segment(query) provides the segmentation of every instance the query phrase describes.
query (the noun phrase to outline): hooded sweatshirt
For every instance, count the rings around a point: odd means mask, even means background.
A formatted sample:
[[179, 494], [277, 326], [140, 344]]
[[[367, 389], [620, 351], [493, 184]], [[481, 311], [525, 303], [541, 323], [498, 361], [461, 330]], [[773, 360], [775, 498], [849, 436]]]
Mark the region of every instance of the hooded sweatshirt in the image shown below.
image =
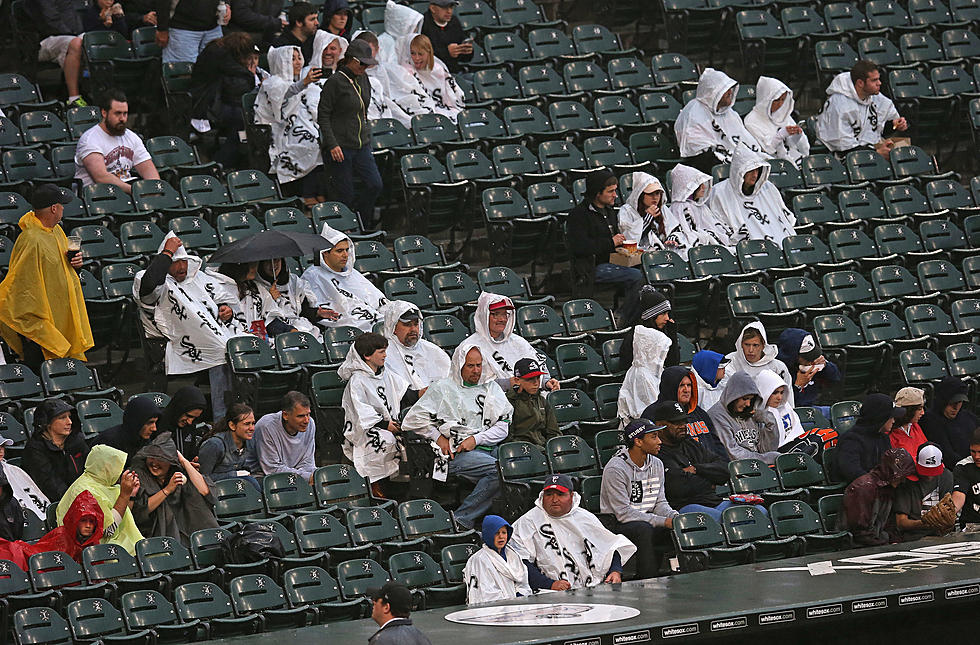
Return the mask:
[[406, 36], [412, 36], [420, 33], [424, 18], [422, 14], [408, 6], [398, 4], [392, 1], [388, 0], [386, 4], [384, 23], [385, 31], [378, 36], [379, 50], [377, 58], [380, 63], [388, 69], [399, 66], [399, 53], [397, 45], [399, 40]]
[[[665, 470], [665, 487], [667, 499], [671, 507], [680, 510], [690, 504], [698, 504], [714, 508], [724, 500], [716, 491], [716, 486], [727, 484], [729, 479], [728, 460], [713, 453], [702, 443], [688, 435], [672, 446], [663, 441], [658, 457], [663, 462]], [[695, 470], [694, 474], [683, 469], [693, 465]]]
[[113, 508], [120, 494], [119, 480], [124, 470], [127, 458], [126, 453], [106, 445], [97, 445], [92, 448], [86, 460], [84, 472], [68, 489], [58, 504], [57, 515], [59, 523], [64, 523], [66, 514], [76, 498], [85, 491], [91, 493], [101, 508], [104, 518], [112, 517], [112, 523], [104, 529], [102, 543], [109, 543], [121, 546], [131, 555], [135, 555], [135, 546], [143, 537], [136, 525], [131, 510], [127, 507], [121, 518]]
[[370, 482], [381, 480], [397, 473], [399, 469], [399, 450], [395, 436], [388, 428], [389, 421], [398, 421], [401, 399], [409, 388], [409, 382], [391, 371], [383, 367], [376, 373], [356, 351], [355, 345], [351, 344], [344, 362], [338, 369], [338, 375], [348, 382], [342, 397], [342, 405], [345, 417], [343, 450], [348, 459], [352, 460], [358, 473]]
[[[625, 203], [618, 211], [619, 230], [627, 239], [636, 241], [641, 251], [670, 249], [686, 258], [688, 250], [696, 241], [689, 238], [680, 221], [670, 211], [666, 192], [658, 179], [644, 172], [633, 172], [632, 177], [632, 189]], [[640, 202], [644, 194], [651, 187], [659, 197], [659, 207], [661, 215], [657, 218], [645, 211], [641, 212]]]
[[904, 481], [907, 477], [915, 472], [915, 464], [913, 459], [904, 449], [890, 449], [881, 456], [879, 463], [869, 471], [851, 483], [845, 491], [843, 501], [843, 512], [841, 516], [844, 521], [843, 527], [852, 533], [857, 544], [864, 545], [875, 545], [888, 544], [893, 538], [889, 531], [897, 538], [892, 511], [892, 506], [895, 490], [894, 486]]
[[692, 394], [687, 411], [688, 415], [687, 426], [689, 436], [705, 445], [713, 453], [727, 459], [727, 452], [716, 434], [713, 422], [708, 414], [699, 403], [699, 391], [697, 387], [697, 379], [690, 369], [684, 366], [673, 366], [665, 369], [661, 376], [659, 396], [657, 400], [643, 411], [643, 418], [653, 421], [653, 406], [662, 401], [677, 401], [679, 387], [685, 376], [689, 376], [692, 382]]
[[[670, 181], [674, 198], [670, 205], [671, 212], [677, 221], [682, 232], [677, 235], [688, 241], [686, 249], [696, 245], [718, 245], [733, 250], [736, 242], [735, 233], [722, 213], [715, 211], [710, 204], [713, 180], [710, 176], [693, 167], [678, 163], [670, 172]], [[706, 185], [705, 191], [699, 199], [693, 197], [702, 185]]]
[[672, 343], [670, 338], [659, 330], [638, 325], [633, 328], [633, 357], [632, 364], [625, 375], [618, 399], [618, 413], [624, 424], [631, 420], [639, 418], [648, 405], [657, 399], [660, 388], [661, 378], [668, 352]]
[[[158, 252], [147, 269], [136, 274], [133, 286], [133, 293], [141, 309], [141, 319], [148, 334], [166, 338], [165, 366], [167, 375], [192, 373], [226, 364], [225, 347], [230, 338], [248, 333], [240, 319], [233, 316], [226, 322], [219, 318], [219, 305], [227, 305], [233, 309], [238, 305], [238, 301], [222, 301], [224, 291], [212, 276], [201, 270], [202, 261], [199, 257], [188, 254], [185, 247], [181, 246], [174, 252], [172, 260], [163, 251], [166, 240], [177, 235], [171, 230], [161, 243]], [[180, 283], [167, 272], [172, 261], [187, 260], [187, 275]]]
[[[61, 525], [46, 534], [33, 544], [19, 540], [15, 541], [0, 540], [0, 558], [12, 561], [24, 571], [29, 571], [29, 560], [32, 555], [45, 552], [58, 551], [66, 553], [75, 561], [81, 563], [81, 553], [84, 548], [101, 542], [103, 534], [104, 515], [95, 497], [89, 492], [83, 490], [74, 499], [68, 508]], [[80, 539], [78, 533], [78, 523], [85, 518], [95, 521], [95, 530], [90, 537]]]
[[[775, 78], [760, 76], [756, 86], [756, 103], [753, 109], [745, 118], [744, 123], [746, 128], [759, 143], [764, 153], [776, 158], [789, 160], [798, 168], [802, 158], [809, 155], [810, 145], [805, 133], [789, 135], [785, 127], [797, 125], [792, 116], [795, 105], [792, 91], [783, 83]], [[772, 103], [785, 93], [787, 97], [779, 109], [772, 111]]]
[[201, 410], [203, 416], [209, 408], [209, 404], [202, 391], [194, 386], [183, 386], [174, 393], [166, 407], [163, 409], [157, 422], [157, 433], [170, 432], [182, 453], [190, 459], [192, 451], [196, 452], [191, 437], [195, 429], [193, 424], [182, 428], [178, 426], [179, 419], [185, 414], [193, 410]]
[[880, 142], [886, 125], [900, 116], [892, 100], [879, 93], [861, 101], [850, 77], [850, 72], [842, 72], [834, 78], [826, 91], [828, 98], [816, 120], [816, 135], [831, 151], [840, 152], [863, 146], [872, 146]]
[[775, 372], [766, 369], [759, 372], [755, 379], [762, 401], [764, 412], [770, 416], [779, 433], [777, 446], [781, 447], [802, 436], [804, 431], [799, 415], [795, 411], [788, 403], [785, 394], [779, 407], [768, 407], [768, 400], [779, 387], [785, 387], [789, 392], [789, 388], [785, 383]]
[[470, 384], [463, 381], [461, 370], [466, 361], [466, 354], [472, 349], [480, 347], [468, 339], [458, 346], [452, 358], [449, 376], [432, 384], [414, 406], [405, 415], [401, 430], [415, 432], [431, 441], [436, 451], [433, 478], [444, 482], [448, 473], [448, 460], [436, 443], [440, 435], [448, 438], [453, 452], [466, 438], [474, 437], [477, 449], [490, 450], [506, 438], [513, 409], [502, 390], [494, 381], [488, 370], [484, 369], [477, 384]]
[[[270, 49], [268, 54], [271, 76], [264, 80], [255, 99], [255, 122], [271, 126], [272, 141], [269, 150], [270, 167], [281, 183], [287, 183], [306, 176], [315, 168], [323, 164], [317, 118], [322, 83], [305, 85], [302, 80], [307, 72], [301, 72], [300, 79], [294, 79], [292, 61], [294, 51], [301, 51], [299, 47], [286, 46]], [[314, 46], [323, 44], [323, 39], [318, 35], [326, 32], [318, 31]], [[322, 50], [317, 50], [318, 55], [322, 54]]]
[[710, 409], [720, 398], [724, 388], [728, 381], [730, 371], [727, 367], [722, 380], [717, 380], [717, 372], [719, 365], [726, 356], [710, 350], [700, 350], [693, 355], [692, 366], [697, 379], [697, 384], [700, 404]]
[[[882, 395], [872, 394], [865, 398], [862, 408], [862, 414], [858, 419], [854, 427], [839, 437], [836, 465], [839, 475], [846, 482], [851, 482], [868, 472], [878, 464], [883, 454], [891, 448], [889, 436], [881, 432], [881, 428], [886, 421], [893, 404], [889, 398]], [[877, 400], [870, 403], [883, 411], [884, 417], [879, 417], [877, 413], [871, 416], [866, 411], [873, 396]]]
[[149, 419], [161, 417], [161, 411], [149, 397], [138, 396], [131, 399], [125, 406], [122, 424], [106, 429], [95, 438], [92, 445], [104, 444], [125, 452], [131, 460], [138, 450], [148, 443], [158, 431], [156, 429], [149, 439], [144, 439], [139, 435], [142, 429]]
[[[736, 242], [745, 239], [768, 239], [780, 245], [785, 238], [795, 234], [796, 217], [794, 213], [786, 207], [779, 191], [775, 185], [768, 181], [770, 166], [760, 154], [741, 146], [732, 157], [729, 178], [719, 183], [712, 192], [711, 205], [713, 210], [726, 218], [729, 226], [735, 231]], [[761, 174], [747, 195], [743, 189], [743, 182], [745, 175], [755, 169], [761, 169]]]
[[[478, 346], [483, 356], [483, 366], [484, 374], [488, 374], [500, 384], [502, 389], [509, 388], [509, 379], [514, 376], [514, 367], [517, 361], [523, 358], [530, 358], [536, 361], [545, 373], [542, 377], [542, 384], [550, 379], [546, 364], [546, 357], [532, 347], [529, 342], [514, 332], [516, 313], [511, 298], [483, 291], [479, 296], [473, 324], [476, 332], [463, 341]], [[497, 338], [492, 337], [489, 330], [489, 318], [490, 304], [504, 300], [512, 308], [507, 310], [508, 319], [501, 336]]]
[[943, 452], [943, 460], [948, 468], [970, 456], [969, 448], [974, 430], [980, 425], [980, 421], [974, 412], [968, 409], [969, 401], [965, 402], [956, 416], [952, 420], [945, 417], [944, 410], [954, 394], [968, 394], [968, 385], [957, 377], [947, 376], [935, 387], [932, 403], [920, 420], [919, 424], [927, 439], [938, 444]]
[[[756, 378], [761, 371], [767, 369], [777, 374], [788, 387], [787, 398], [787, 404], [794, 408], [796, 405], [792, 392], [792, 382], [789, 370], [784, 363], [777, 358], [778, 351], [776, 346], [768, 343], [767, 333], [761, 322], [755, 321], [746, 324], [735, 343], [735, 350], [725, 356], [730, 362], [726, 369], [727, 373], [743, 372], [752, 378]], [[742, 348], [742, 343], [745, 332], [749, 327], [761, 332], [763, 347], [762, 357], [754, 363], [749, 363], [745, 357]]]
[[600, 585], [613, 568], [629, 560], [636, 552], [636, 546], [622, 535], [612, 533], [604, 527], [595, 515], [580, 506], [582, 496], [573, 491], [571, 508], [567, 514], [557, 517], [551, 517], [543, 507], [543, 493], [539, 494], [534, 506], [514, 523], [513, 546], [537, 576], [539, 588], [547, 581], [567, 580], [573, 589]]
[[828, 359], [819, 373], [802, 389], [798, 388], [795, 384], [795, 379], [800, 368], [798, 359], [802, 341], [810, 333], [802, 329], [796, 328], [787, 328], [780, 335], [777, 341], [778, 352], [777, 357], [789, 370], [791, 383], [793, 383], [793, 392], [794, 402], [797, 407], [811, 407], [818, 404], [824, 388], [840, 382], [842, 376], [837, 366]]
[[[467, 586], [467, 601], [469, 605], [512, 599], [523, 596], [529, 596], [533, 593], [528, 582], [528, 571], [526, 565], [510, 543], [514, 528], [501, 517], [496, 515], [486, 515], [482, 523], [483, 547], [469, 558], [463, 570], [463, 576]], [[503, 527], [507, 528], [508, 542], [503, 549], [498, 550], [494, 545], [494, 539], [498, 531]]]
[[[189, 479], [165, 498], [163, 502], [151, 512], [148, 507], [149, 499], [158, 493], [168, 484], [173, 474], [181, 470], [175, 443], [169, 433], [161, 433], [139, 451], [134, 459], [133, 468], [140, 480], [140, 488], [134, 497], [133, 515], [140, 530], [145, 536], [165, 536], [179, 539], [183, 545], [190, 546], [190, 537], [196, 530], [216, 528], [218, 524], [213, 509], [215, 500], [212, 494], [202, 495]], [[170, 464], [170, 469], [164, 477], [165, 483], [163, 487], [149, 469], [146, 462], [148, 457]], [[209, 490], [212, 483], [206, 475], [202, 475]]]
[[619, 449], [607, 463], [603, 470], [600, 494], [600, 512], [613, 514], [619, 523], [638, 522], [646, 522], [656, 527], [664, 527], [666, 519], [675, 517], [679, 513], [672, 508], [666, 499], [664, 485], [664, 463], [654, 455], [646, 455], [643, 466], [637, 466], [630, 456], [626, 446]]
[[[444, 350], [433, 343], [421, 337], [422, 318], [421, 311], [413, 304], [403, 301], [395, 300], [386, 308], [384, 316], [384, 335], [389, 341], [385, 363], [385, 370], [399, 377], [408, 383], [409, 388], [416, 391], [424, 389], [434, 382], [447, 377], [450, 369], [450, 357]], [[395, 328], [400, 318], [408, 311], [413, 311], [419, 316], [420, 336], [417, 342], [411, 347], [407, 347], [395, 336]]]
[[[737, 372], [732, 374], [720, 400], [708, 412], [714, 424], [716, 433], [724, 445], [731, 459], [759, 459], [770, 465], [774, 464], [776, 458], [780, 453], [776, 450], [778, 446], [779, 432], [771, 416], [763, 410], [764, 402], [752, 377], [742, 372]], [[749, 395], [753, 396], [752, 408], [754, 412], [748, 418], [736, 417], [730, 411], [729, 406], [738, 399]]]
[[349, 236], [324, 224], [320, 234], [335, 247], [345, 240], [349, 243], [348, 262], [342, 270], [334, 271], [322, 260], [322, 254], [318, 255], [314, 264], [304, 272], [303, 279], [307, 281], [319, 301], [317, 304], [332, 309], [341, 315], [340, 319], [329, 323], [330, 326], [350, 326], [359, 328], [364, 331], [370, 331], [374, 324], [382, 320], [383, 311], [389, 302], [381, 291], [354, 267], [356, 261], [354, 245]]
[[731, 88], [737, 96], [738, 83], [723, 72], [709, 67], [704, 70], [698, 83], [696, 98], [685, 105], [678, 116], [674, 128], [682, 157], [694, 157], [707, 151], [712, 151], [720, 162], [729, 162], [737, 148], [745, 147], [758, 152], [762, 148], [743, 124], [742, 120], [731, 104], [722, 108], [718, 107], [723, 95]]
[[70, 357], [85, 360], [85, 352], [95, 346], [78, 274], [67, 262], [67, 239], [61, 226], [45, 227], [33, 212], [29, 211], [19, 219], [18, 225], [21, 231], [13, 245], [6, 274], [0, 286], [0, 335], [14, 352], [23, 357], [21, 336], [30, 339], [41, 347], [45, 360], [60, 357]]

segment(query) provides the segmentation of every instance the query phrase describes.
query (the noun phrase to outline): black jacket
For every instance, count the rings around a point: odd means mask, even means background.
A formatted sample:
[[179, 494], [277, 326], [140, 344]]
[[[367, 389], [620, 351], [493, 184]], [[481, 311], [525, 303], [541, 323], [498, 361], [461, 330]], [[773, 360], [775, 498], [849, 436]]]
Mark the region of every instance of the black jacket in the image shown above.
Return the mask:
[[192, 99], [192, 117], [204, 119], [220, 113], [220, 104], [240, 108], [241, 97], [255, 88], [254, 76], [250, 71], [232, 57], [219, 41], [213, 41], [204, 48], [199, 55], [192, 72], [190, 91]]
[[81, 13], [83, 28], [85, 32], [102, 31], [115, 31], [128, 40], [130, 36], [130, 30], [127, 19], [125, 15], [117, 16], [113, 17], [111, 27], [106, 27], [100, 17], [100, 11], [98, 7], [94, 5], [88, 7]]
[[141, 430], [148, 420], [154, 417], [160, 418], [161, 412], [154, 402], [148, 397], [137, 397], [130, 400], [125, 407], [122, 424], [107, 429], [98, 434], [92, 442], [91, 446], [104, 444], [127, 453], [129, 460], [133, 458], [138, 450], [148, 443], [153, 435], [147, 439], [143, 439], [140, 434]]
[[422, 24], [421, 33], [429, 38], [432, 44], [435, 56], [444, 62], [451, 73], [458, 73], [462, 68], [461, 63], [469, 62], [473, 56], [472, 52], [455, 58], [449, 55], [448, 44], [460, 44], [469, 37], [457, 16], [453, 15], [446, 27], [441, 27], [435, 23], [431, 11], [426, 10]]
[[58, 448], [38, 430], [28, 439], [23, 452], [21, 466], [31, 477], [46, 496], [54, 502], [62, 497], [67, 489], [83, 473], [85, 461], [89, 452], [89, 448], [79, 428], [75, 426], [72, 432], [66, 439], [62, 448]]
[[368, 641], [369, 645], [431, 645], [431, 640], [414, 626], [409, 618], [394, 618], [371, 636]]
[[358, 149], [371, 144], [371, 127], [367, 117], [367, 107], [370, 103], [371, 87], [367, 74], [356, 76], [345, 66], [340, 66], [335, 74], [330, 77], [323, 86], [318, 109], [318, 123], [321, 135], [321, 146], [325, 159], [329, 159], [329, 151], [337, 146], [350, 149]]
[[24, 10], [32, 19], [32, 25], [37, 31], [42, 39], [54, 35], [77, 35], [83, 33], [83, 28], [80, 14], [76, 11], [74, 2], [70, 0], [32, 0], [24, 4]]
[[605, 208], [598, 212], [589, 202], [583, 201], [569, 212], [567, 223], [567, 245], [573, 260], [593, 260], [593, 266], [609, 262], [609, 256], [615, 249], [612, 237], [619, 232], [616, 211], [611, 208]]
[[[727, 483], [729, 476], [726, 460], [713, 453], [701, 443], [688, 436], [674, 446], [662, 445], [658, 456], [664, 464], [666, 496], [672, 508], [679, 509], [689, 504], [697, 504], [713, 507], [722, 502], [722, 497], [715, 492], [715, 486]], [[686, 472], [682, 469], [693, 465], [697, 473]]]
[[880, 428], [857, 425], [839, 437], [837, 448], [837, 468], [839, 476], [848, 483], [869, 472], [881, 462], [882, 455], [892, 447], [888, 435], [880, 432]]
[[314, 37], [310, 37], [301, 43], [291, 31], [288, 29], [281, 33], [278, 37], [273, 40], [272, 47], [292, 46], [296, 46], [300, 48], [304, 59], [304, 63], [308, 64], [312, 56]]
[[974, 431], [980, 424], [975, 413], [966, 408], [970, 402], [965, 402], [956, 417], [947, 420], [943, 412], [950, 399], [956, 394], [968, 394], [968, 385], [956, 377], [949, 376], [944, 378], [935, 388], [935, 394], [932, 404], [918, 423], [929, 440], [938, 443], [943, 453], [944, 464], [949, 468], [970, 455], [969, 449]]
[[[174, 7], [173, 0], [156, 0], [157, 24], [157, 31], [167, 31], [171, 28], [194, 31], [207, 31], [217, 27], [217, 12], [218, 0], [179, 0]], [[173, 15], [171, 16], [171, 7], [173, 7]], [[234, 18], [234, 11], [231, 16]]]
[[283, 0], [231, 0], [230, 5], [232, 10], [229, 24], [225, 31], [242, 31], [261, 34], [263, 40], [267, 42], [276, 34], [283, 30], [282, 23], [279, 17], [283, 9]]

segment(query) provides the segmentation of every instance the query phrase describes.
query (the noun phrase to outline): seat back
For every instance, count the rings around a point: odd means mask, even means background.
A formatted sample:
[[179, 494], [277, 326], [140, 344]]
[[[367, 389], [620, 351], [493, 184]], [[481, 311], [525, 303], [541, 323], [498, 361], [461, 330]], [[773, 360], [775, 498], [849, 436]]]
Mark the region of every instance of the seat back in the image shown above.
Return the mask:
[[598, 468], [595, 454], [591, 447], [581, 437], [573, 436], [560, 436], [549, 439], [546, 446], [548, 462], [552, 473], [580, 475], [589, 474], [597, 474]]
[[144, 575], [152, 575], [158, 573], [165, 573], [193, 568], [193, 563], [189, 550], [181, 544], [179, 540], [168, 537], [148, 537], [138, 542], [136, 546], [136, 554], [140, 568]]
[[547, 460], [538, 447], [528, 442], [507, 442], [499, 446], [497, 459], [498, 467], [501, 477], [505, 481], [516, 481], [544, 476], [549, 472]]
[[59, 551], [49, 551], [31, 555], [29, 561], [29, 574], [32, 587], [37, 592], [46, 591], [86, 583], [81, 567], [66, 553]]
[[397, 514], [402, 533], [406, 539], [439, 533], [453, 533], [456, 528], [449, 512], [436, 502], [429, 499], [416, 499], [406, 501], [399, 504]]
[[316, 505], [313, 489], [307, 481], [305, 477], [292, 473], [272, 473], [265, 476], [262, 481], [265, 502], [269, 513], [294, 512], [313, 509]]
[[177, 587], [174, 592], [176, 609], [182, 621], [187, 622], [194, 620], [207, 620], [232, 616], [233, 611], [230, 599], [220, 586], [212, 583], [188, 583]]
[[380, 588], [390, 580], [388, 572], [376, 561], [369, 559], [355, 559], [340, 563], [337, 568], [337, 575], [342, 595], [346, 599], [353, 599], [365, 595], [369, 589]]
[[120, 604], [127, 629], [131, 631], [138, 631], [144, 629], [151, 629], [159, 625], [171, 625], [177, 623], [178, 618], [173, 604], [159, 592], [154, 590], [134, 591], [124, 593], [120, 599]]
[[13, 631], [19, 644], [24, 645], [69, 645], [73, 642], [68, 623], [54, 610], [48, 607], [30, 607], [16, 611], [13, 616]]
[[775, 502], [769, 507], [770, 518], [776, 535], [780, 537], [788, 537], [798, 535], [805, 535], [822, 532], [822, 528], [819, 515], [805, 502], [797, 500], [784, 500]]
[[427, 553], [420, 551], [414, 551], [394, 554], [389, 557], [388, 567], [393, 580], [413, 589], [423, 588], [443, 583], [444, 577], [440, 565], [433, 560]]
[[281, 609], [286, 607], [286, 599], [282, 588], [268, 576], [260, 574], [252, 574], [235, 577], [231, 582], [229, 588], [232, 604], [236, 613], [240, 615], [260, 613], [267, 610]]
[[334, 547], [347, 547], [351, 544], [349, 533], [342, 523], [328, 512], [301, 515], [295, 518], [294, 531], [297, 547], [302, 553], [322, 552]]
[[290, 569], [283, 574], [283, 584], [286, 596], [292, 606], [313, 605], [320, 603], [338, 601], [341, 597], [339, 585], [329, 573], [320, 567], [310, 566]]
[[781, 455], [776, 458], [775, 465], [779, 481], [785, 490], [822, 484], [824, 480], [824, 474], [822, 468], [809, 455], [802, 453], [790, 453]]
[[765, 463], [758, 459], [742, 459], [730, 461], [728, 465], [730, 486], [735, 493], [758, 493], [778, 489], [779, 485], [775, 474]]
[[85, 548], [82, 552], [82, 563], [87, 578], [90, 583], [96, 583], [125, 577], [129, 578], [140, 577], [140, 572], [136, 559], [120, 546], [112, 544], [96, 544]]
[[768, 517], [757, 508], [753, 506], [745, 506], [737, 505], [725, 509], [722, 514], [722, 524], [727, 540], [731, 544], [741, 544], [760, 539], [766, 539], [774, 537], [773, 527]]
[[724, 534], [721, 525], [705, 513], [695, 512], [693, 513], [683, 513], [673, 518], [673, 533], [678, 545], [681, 550], [692, 550], [726, 546]]
[[400, 530], [397, 522], [386, 510], [375, 507], [369, 508], [353, 508], [347, 511], [347, 524], [353, 544], [358, 545], [383, 542], [400, 538]]

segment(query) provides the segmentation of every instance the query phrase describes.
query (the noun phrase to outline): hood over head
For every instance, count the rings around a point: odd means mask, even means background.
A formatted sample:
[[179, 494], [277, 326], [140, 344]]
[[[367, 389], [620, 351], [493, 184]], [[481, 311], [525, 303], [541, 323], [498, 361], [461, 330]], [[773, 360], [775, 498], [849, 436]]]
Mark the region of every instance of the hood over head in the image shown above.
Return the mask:
[[[755, 379], [761, 399], [762, 405], [765, 406], [772, 395], [779, 387], [786, 387], [785, 381], [772, 370], [764, 369], [759, 372]], [[783, 405], [788, 400], [784, 397]]]
[[315, 264], [322, 267], [327, 270], [346, 277], [352, 273], [355, 262], [355, 250], [354, 243], [348, 235], [329, 226], [328, 224], [324, 223], [321, 230], [320, 235], [331, 243], [333, 248], [346, 239], [349, 245], [348, 260], [343, 270], [339, 271], [334, 271], [323, 261], [322, 252], [317, 254], [315, 260]]
[[380, 371], [376, 374], [374, 371], [358, 353], [355, 349], [355, 345], [351, 343], [344, 361], [338, 369], [338, 376], [345, 381], [350, 379], [354, 373], [360, 371], [372, 377], [380, 376]]
[[126, 405], [124, 411], [122, 425], [124, 434], [133, 437], [138, 437], [140, 431], [150, 418], [154, 417], [159, 418], [162, 414], [160, 410], [150, 397], [142, 396], [137, 396], [129, 401]]
[[[187, 272], [185, 280], [191, 280], [196, 276], [202, 265], [202, 261], [200, 257], [188, 253], [185, 246], [181, 245], [174, 253], [172, 259], [173, 261], [186, 260], [188, 264], [187, 268]], [[162, 253], [167, 240], [173, 237], [178, 237], [174, 231], [169, 231], [162, 241], [158, 248], [157, 253]]]
[[[472, 349], [476, 349], [482, 353], [478, 345], [469, 340], [467, 340], [456, 348], [452, 356], [450, 370], [450, 376], [456, 384], [462, 387], [475, 387], [468, 385], [464, 386], [461, 374], [461, 370], [465, 362], [466, 354]], [[484, 368], [481, 373], [480, 379], [477, 385], [483, 385], [494, 381], [493, 372], [494, 371]], [[488, 358], [484, 357], [484, 366]]]
[[[752, 321], [745, 325], [736, 340], [735, 345], [735, 354], [740, 360], [744, 361], [750, 365], [758, 365], [770, 362], [775, 358], [778, 351], [775, 345], [769, 344], [767, 333], [763, 324], [758, 321]], [[746, 330], [750, 328], [759, 331], [762, 337], [763, 345], [763, 349], [762, 358], [755, 363], [748, 363], [742, 349], [742, 343]]]
[[[481, 292], [477, 301], [477, 308], [474, 317], [474, 326], [476, 333], [489, 342], [494, 343], [501, 343], [507, 341], [513, 332], [516, 320], [516, 310], [511, 299], [508, 297], [488, 292]], [[501, 339], [492, 338], [489, 331], [489, 318], [490, 306], [502, 301], [508, 306], [508, 319]]]
[[968, 384], [954, 376], [946, 376], [934, 387], [934, 394], [930, 410], [942, 414], [946, 406], [955, 395], [968, 396]]
[[323, 5], [322, 10], [322, 14], [325, 18], [325, 22], [329, 22], [330, 16], [342, 12], [350, 12], [348, 0], [326, 0]]
[[866, 99], [862, 101], [858, 95], [850, 76], [850, 72], [846, 71], [836, 75], [826, 90], [828, 96], [835, 94], [841, 94], [861, 104], [868, 104], [872, 100], [870, 96]]
[[[33, 422], [34, 426], [33, 430], [35, 434], [39, 434], [44, 433], [55, 418], [66, 412], [74, 412], [74, 408], [61, 398], [50, 398], [41, 402], [35, 409]], [[80, 431], [77, 423], [73, 423], [72, 433]]]
[[708, 67], [701, 73], [696, 92], [696, 99], [704, 105], [713, 114], [720, 115], [732, 109], [732, 104], [721, 109], [718, 108], [718, 104], [725, 93], [731, 88], [735, 88], [735, 95], [738, 91], [738, 83], [722, 71]]
[[[699, 205], [707, 203], [713, 183], [712, 177], [695, 168], [678, 163], [670, 172], [670, 184], [675, 201], [694, 201]], [[707, 188], [701, 198], [697, 200], [691, 199], [699, 187], [707, 182]]]
[[[756, 103], [752, 111], [761, 117], [779, 126], [785, 125], [791, 121], [791, 117], [795, 104], [792, 90], [781, 81], [772, 77], [759, 76], [756, 87]], [[784, 92], [789, 94], [780, 108], [774, 112], [771, 112], [771, 104], [780, 97]]]
[[662, 210], [667, 204], [667, 194], [660, 181], [656, 177], [644, 172], [637, 171], [632, 173], [632, 189], [627, 199], [626, 203], [639, 213], [643, 214], [639, 205], [641, 196], [644, 192], [648, 192], [648, 187], [652, 187], [661, 193], [660, 206]]
[[891, 397], [880, 393], [873, 393], [868, 395], [863, 399], [854, 430], [873, 434], [877, 434], [890, 417], [898, 419], [905, 415], [905, 409], [895, 405]]
[[724, 389], [720, 400], [726, 408], [734, 401], [740, 398], [750, 395], [754, 396], [754, 402], [753, 409], [758, 410], [762, 404], [762, 398], [758, 387], [752, 377], [743, 372], [735, 372], [729, 378], [727, 384]]
[[[698, 400], [697, 379], [690, 369], [684, 366], [674, 366], [668, 367], [662, 372], [661, 376], [659, 396], [657, 402], [664, 401], [676, 401], [678, 387], [685, 376], [689, 376], [692, 384], [692, 397], [687, 412], [689, 414], [697, 408]], [[647, 410], [644, 410], [643, 418], [649, 418], [647, 415]]]
[[803, 329], [797, 328], [787, 328], [781, 332], [777, 340], [777, 345], [778, 351], [777, 358], [783, 362], [792, 373], [796, 372], [798, 364], [799, 352], [803, 339], [811, 333]]
[[717, 384], [716, 374], [720, 364], [725, 358], [723, 354], [709, 350], [700, 350], [694, 354], [691, 365], [704, 382], [712, 386]]
[[604, 188], [609, 179], [615, 179], [615, 174], [606, 168], [602, 168], [589, 173], [586, 178], [586, 186], [584, 196], [587, 203], [591, 204], [595, 198]]
[[127, 453], [107, 445], [101, 444], [93, 446], [86, 459], [84, 472], [104, 486], [111, 487], [116, 485], [125, 467], [128, 457]]
[[[399, 342], [394, 333], [395, 328], [399, 320], [406, 312], [413, 311], [418, 314], [419, 318], [420, 328], [422, 323], [423, 317], [419, 308], [415, 305], [409, 302], [400, 300], [393, 300], [385, 310], [383, 334], [391, 343], [397, 343]], [[421, 340], [421, 329], [420, 331], [420, 342]]]
[[513, 527], [503, 518], [496, 515], [486, 515], [483, 520], [481, 534], [483, 542], [490, 548], [499, 553], [500, 551], [494, 547], [494, 538], [497, 532], [503, 527], [507, 527], [508, 539], [508, 543], [513, 534]]
[[402, 37], [420, 33], [424, 15], [408, 6], [395, 3], [391, 0], [387, 0], [384, 21], [384, 32], [396, 40]]
[[914, 475], [916, 471], [914, 458], [903, 448], [892, 448], [883, 453], [880, 463], [872, 469], [871, 474], [879, 480], [882, 485], [890, 485], [899, 484], [906, 480], [910, 475]]
[[324, 51], [330, 43], [336, 40], [341, 48], [341, 53], [337, 60], [338, 65], [347, 49], [349, 44], [346, 39], [323, 30], [318, 30], [315, 35], [310, 62], [310, 67], [322, 67], [322, 56]]
[[176, 431], [178, 419], [187, 412], [198, 409], [205, 411], [209, 408], [208, 402], [202, 391], [194, 386], [184, 386], [176, 391], [163, 411], [157, 424], [160, 431]]
[[732, 157], [729, 180], [732, 184], [732, 188], [739, 196], [743, 196], [742, 187], [745, 175], [749, 172], [757, 168], [761, 169], [761, 174], [752, 189], [751, 196], [758, 195], [770, 175], [771, 167], [764, 157], [745, 146], [738, 146]]
[[296, 46], [284, 46], [280, 47], [271, 47], [267, 54], [269, 70], [272, 76], [278, 77], [291, 83], [294, 81], [293, 64], [293, 60], [294, 52], [299, 51], [302, 59], [302, 54], [300, 48]]
[[82, 490], [74, 499], [66, 512], [62, 523], [71, 538], [77, 537], [79, 521], [89, 518], [95, 521], [95, 531], [81, 546], [83, 547], [100, 543], [104, 532], [104, 514], [96, 498], [87, 490]]
[[149, 457], [163, 461], [169, 464], [173, 467], [179, 465], [178, 453], [176, 445], [172, 438], [172, 434], [168, 432], [163, 432], [155, 437], [145, 446], [138, 451], [135, 456], [135, 460], [144, 462]]

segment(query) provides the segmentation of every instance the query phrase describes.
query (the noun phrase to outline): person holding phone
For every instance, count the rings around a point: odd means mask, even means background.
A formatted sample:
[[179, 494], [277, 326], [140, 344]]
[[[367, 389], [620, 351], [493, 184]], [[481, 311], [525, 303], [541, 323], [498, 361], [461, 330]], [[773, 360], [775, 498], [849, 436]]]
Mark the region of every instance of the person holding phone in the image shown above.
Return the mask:
[[432, 0], [424, 16], [421, 33], [429, 38], [436, 57], [445, 63], [450, 72], [454, 74], [461, 71], [463, 63], [467, 63], [472, 59], [474, 51], [473, 40], [465, 31], [458, 17], [454, 16], [454, 8], [459, 4], [457, 0]]

